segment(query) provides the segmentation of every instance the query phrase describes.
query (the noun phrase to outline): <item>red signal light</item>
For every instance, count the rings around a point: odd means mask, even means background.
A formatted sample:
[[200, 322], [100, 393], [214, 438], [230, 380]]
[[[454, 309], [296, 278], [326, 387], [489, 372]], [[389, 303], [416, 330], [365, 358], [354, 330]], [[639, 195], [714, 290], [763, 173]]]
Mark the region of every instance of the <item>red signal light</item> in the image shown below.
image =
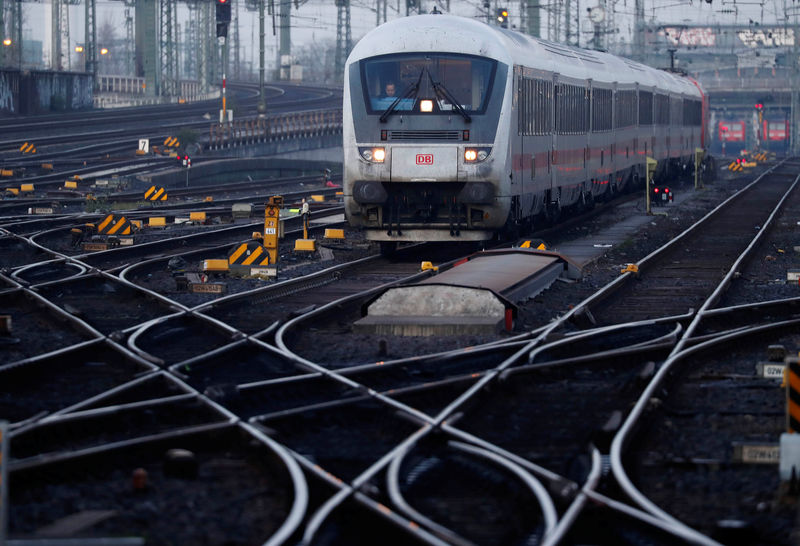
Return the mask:
[[762, 109], [763, 107], [764, 106], [760, 103], [756, 103], [755, 106], [756, 109]]
[[655, 187], [654, 190], [655, 193], [658, 193], [659, 192], [659, 188], [657, 187]]

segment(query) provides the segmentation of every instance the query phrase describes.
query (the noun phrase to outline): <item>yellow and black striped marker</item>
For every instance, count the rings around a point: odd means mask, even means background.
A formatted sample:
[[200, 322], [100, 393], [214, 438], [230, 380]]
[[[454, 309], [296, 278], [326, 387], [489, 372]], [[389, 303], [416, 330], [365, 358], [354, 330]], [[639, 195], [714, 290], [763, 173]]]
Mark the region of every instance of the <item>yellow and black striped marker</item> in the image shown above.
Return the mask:
[[228, 255], [228, 262], [230, 266], [240, 266], [253, 267], [268, 266], [270, 263], [269, 255], [264, 247], [256, 241], [251, 241], [246, 243], [242, 243], [233, 248]]
[[20, 151], [24, 154], [31, 153], [29, 154], [34, 154], [36, 153], [36, 149], [34, 144], [29, 142], [25, 142], [20, 148]]
[[164, 146], [169, 147], [176, 147], [180, 146], [180, 144], [179, 140], [175, 137], [167, 137], [164, 141]]
[[166, 190], [162, 187], [151, 186], [144, 194], [144, 199], [148, 201], [167, 201], [167, 194]]
[[123, 216], [118, 218], [112, 214], [108, 214], [97, 226], [97, 233], [103, 235], [131, 235], [133, 230], [131, 223]]
[[728, 167], [729, 170], [735, 172], [741, 171], [743, 170], [743, 166], [738, 162], [737, 161], [733, 161]]
[[800, 432], [800, 358], [796, 357], [788, 357], [784, 360], [786, 364], [785, 368], [786, 380], [785, 378], [786, 389], [786, 397], [787, 411], [786, 409], [787, 432], [792, 433]]

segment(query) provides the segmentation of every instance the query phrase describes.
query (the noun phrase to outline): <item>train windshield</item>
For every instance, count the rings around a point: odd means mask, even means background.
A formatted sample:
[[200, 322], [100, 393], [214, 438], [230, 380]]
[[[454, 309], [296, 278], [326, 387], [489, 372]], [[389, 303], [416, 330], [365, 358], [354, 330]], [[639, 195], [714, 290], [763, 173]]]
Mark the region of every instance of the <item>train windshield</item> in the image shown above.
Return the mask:
[[496, 67], [496, 61], [485, 58], [452, 54], [409, 53], [388, 55], [370, 58], [361, 62], [361, 74], [364, 91], [370, 113], [381, 113], [390, 110], [398, 113], [419, 112], [419, 101], [430, 99], [435, 104], [434, 113], [479, 113], [485, 110]]

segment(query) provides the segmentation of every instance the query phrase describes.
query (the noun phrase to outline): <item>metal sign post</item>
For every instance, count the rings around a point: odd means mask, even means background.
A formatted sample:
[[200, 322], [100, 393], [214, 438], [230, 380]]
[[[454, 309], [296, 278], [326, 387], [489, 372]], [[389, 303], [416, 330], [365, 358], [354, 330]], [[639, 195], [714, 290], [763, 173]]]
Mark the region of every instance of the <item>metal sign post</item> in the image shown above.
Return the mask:
[[652, 181], [657, 165], [657, 161], [647, 156], [646, 161], [646, 212], [649, 216], [651, 213], [651, 198], [650, 189]]
[[283, 196], [272, 196], [266, 204], [265, 209], [265, 218], [263, 238], [263, 245], [267, 251], [270, 265], [276, 265], [279, 257], [279, 239], [281, 235], [280, 228], [280, 211], [283, 204]]
[[695, 148], [695, 174], [694, 187], [696, 191], [700, 187], [699, 180], [699, 172], [700, 164], [703, 159], [705, 154], [704, 150], [700, 148]]

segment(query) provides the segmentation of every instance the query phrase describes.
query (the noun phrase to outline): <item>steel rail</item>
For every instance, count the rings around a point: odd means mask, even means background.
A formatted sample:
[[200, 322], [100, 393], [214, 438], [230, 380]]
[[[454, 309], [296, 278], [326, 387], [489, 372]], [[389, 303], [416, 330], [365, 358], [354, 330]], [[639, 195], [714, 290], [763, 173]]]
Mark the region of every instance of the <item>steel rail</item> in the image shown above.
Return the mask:
[[[406, 446], [415, 444], [429, 429], [430, 425], [426, 424], [419, 429], [377, 461], [349, 484], [339, 483], [339, 491], [318, 508], [315, 513], [311, 514], [306, 525], [301, 542], [305, 546], [313, 543], [313, 539], [326, 520], [344, 501], [358, 493], [358, 489], [364, 485], [380, 471], [389, 464], [396, 454], [404, 450]], [[447, 546], [448, 543], [415, 524], [416, 525], [408, 525], [408, 530], [426, 542], [438, 546]], [[379, 512], [396, 523], [400, 523], [406, 520], [400, 519], [386, 506]], [[305, 458], [295, 453], [295, 457]]]
[[[752, 188], [765, 176], [783, 164], [785, 160], [780, 163], [772, 166], [761, 174], [752, 182], [729, 197], [701, 218], [663, 246], [653, 251], [636, 263], [640, 271], [646, 269], [652, 261], [668, 249], [676, 245], [695, 231], [703, 226], [707, 220], [713, 217], [719, 212], [725, 209], [729, 204], [743, 196], [747, 190]], [[579, 312], [583, 313], [591, 307], [605, 299], [635, 278], [633, 273], [627, 272], [622, 274], [613, 281], [574, 307], [569, 314], [573, 315]]]
[[409, 445], [403, 452], [399, 452], [395, 458], [390, 463], [386, 473], [386, 486], [389, 497], [397, 508], [408, 517], [426, 527], [449, 544], [460, 546], [473, 546], [474, 543], [464, 538], [454, 531], [440, 524], [429, 518], [411, 506], [402, 495], [399, 483], [399, 470], [405, 458], [416, 445]]
[[73, 275], [59, 279], [59, 281], [67, 281], [84, 275], [90, 269], [82, 265], [74, 263], [64, 258], [57, 258], [59, 259], [50, 260], [27, 265], [16, 269], [11, 272], [11, 277], [20, 282], [20, 284], [36, 286], [34, 284], [19, 277], [24, 273], [36, 268], [52, 264], [63, 264], [67, 266], [75, 267], [78, 271]]
[[715, 346], [747, 336], [800, 324], [800, 318], [776, 323], [768, 324], [714, 338], [694, 346], [684, 347], [680, 352], [672, 354], [664, 363], [646, 389], [612, 441], [611, 452], [612, 472], [625, 493], [649, 515], [664, 524], [668, 524], [673, 531], [687, 537], [694, 543], [720, 546], [718, 542], [692, 529], [657, 506], [638, 490], [628, 477], [621, 460], [623, 446], [630, 440], [629, 436], [641, 417], [644, 409], [657, 388], [661, 386], [673, 367], [687, 357]]
[[[558, 347], [567, 346], [599, 336], [636, 329], [656, 324], [654, 320], [641, 321], [611, 325], [597, 328], [578, 333], [572, 336], [541, 345], [532, 350], [528, 356], [528, 364], [532, 365], [538, 356], [548, 351]], [[677, 340], [677, 335], [683, 328], [679, 323], [675, 328], [672, 333], [661, 335], [620, 347], [619, 349], [644, 348], [649, 344], [662, 342], [665, 339], [673, 338]]]
[[661, 509], [640, 492], [628, 477], [623, 464], [622, 455], [630, 434], [643, 414], [646, 407], [656, 390], [667, 376], [674, 364], [680, 360], [678, 356], [688, 351], [689, 354], [718, 341], [712, 340], [687, 348], [688, 342], [708, 309], [728, 286], [743, 260], [749, 256], [774, 220], [788, 197], [794, 190], [800, 180], [799, 174], [775, 207], [758, 233], [737, 259], [712, 294], [707, 298], [684, 334], [678, 341], [672, 353], [662, 365], [633, 408], [612, 441], [611, 453], [612, 470], [617, 481], [629, 497], [645, 510], [674, 525], [682, 527], [688, 532], [696, 532]]
[[269, 539], [264, 542], [264, 546], [277, 546], [285, 543], [300, 526], [307, 511], [310, 497], [306, 480], [304, 475], [296, 460], [290, 455], [286, 448], [266, 435], [258, 429], [246, 423], [239, 422], [238, 425], [271, 449], [286, 466], [292, 481], [295, 495], [293, 501], [291, 510], [281, 526]]
[[589, 499], [589, 497], [586, 491], [595, 489], [599, 484], [602, 477], [602, 457], [598, 449], [593, 447], [591, 453], [592, 467], [587, 477], [586, 481], [563, 514], [553, 531], [542, 541], [542, 546], [555, 546], [565, 539], [566, 535], [575, 523]]

